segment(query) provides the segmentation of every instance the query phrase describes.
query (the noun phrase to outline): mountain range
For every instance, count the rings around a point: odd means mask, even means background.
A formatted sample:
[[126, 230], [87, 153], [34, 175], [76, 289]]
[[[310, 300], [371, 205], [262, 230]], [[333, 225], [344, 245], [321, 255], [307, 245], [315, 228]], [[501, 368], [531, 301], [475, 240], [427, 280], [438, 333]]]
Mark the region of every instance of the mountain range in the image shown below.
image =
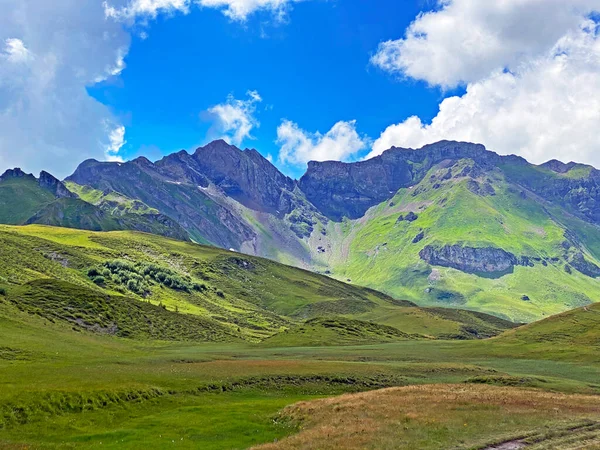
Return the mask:
[[444, 141], [418, 149], [393, 148], [372, 159], [353, 163], [333, 162], [309, 162], [307, 171], [299, 181], [285, 176], [256, 150], [241, 150], [219, 139], [191, 153], [181, 150], [154, 163], [143, 157], [125, 163], [85, 160], [64, 182], [43, 171], [38, 178], [14, 168], [0, 177], [0, 223], [16, 225], [39, 224], [100, 231], [134, 230], [221, 247], [314, 271], [346, 282], [366, 286], [421, 305], [469, 309], [489, 313], [521, 323], [596, 302], [600, 272], [600, 172], [589, 165], [552, 161], [536, 166], [517, 156], [501, 156], [476, 144]]

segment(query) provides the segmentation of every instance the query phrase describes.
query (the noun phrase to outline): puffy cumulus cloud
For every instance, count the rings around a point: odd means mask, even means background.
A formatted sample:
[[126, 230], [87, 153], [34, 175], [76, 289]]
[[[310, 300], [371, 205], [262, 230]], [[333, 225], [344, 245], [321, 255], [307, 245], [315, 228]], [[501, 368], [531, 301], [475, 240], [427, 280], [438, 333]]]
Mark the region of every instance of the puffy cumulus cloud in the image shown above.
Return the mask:
[[[125, 135], [126, 130], [124, 126], [120, 125], [113, 128], [109, 131], [109, 144], [106, 148], [106, 156], [109, 161], [115, 161], [122, 162], [123, 158], [119, 154], [122, 147], [126, 144]], [[110, 128], [110, 124], [106, 125]]]
[[551, 49], [567, 33], [577, 28], [584, 16], [600, 8], [599, 0], [511, 0], [493, 1], [471, 0], [438, 0], [438, 10], [419, 15], [406, 31], [404, 38], [381, 43], [377, 52], [372, 58], [372, 63], [387, 71], [447, 88], [480, 80], [494, 71], [508, 68], [512, 71], [519, 69], [522, 64], [528, 64], [531, 59]]
[[126, 4], [121, 6], [108, 2], [104, 2], [105, 12], [107, 16], [120, 20], [134, 20], [138, 19], [145, 20], [153, 18], [162, 13], [175, 13], [177, 12], [185, 14], [189, 12], [192, 5], [203, 7], [213, 8], [221, 10], [224, 14], [233, 20], [240, 21], [245, 21], [249, 15], [261, 10], [268, 11], [274, 14], [281, 19], [292, 4], [302, 0], [129, 0]]
[[492, 150], [506, 154], [516, 153], [538, 163], [554, 158], [562, 160], [586, 162], [600, 166], [600, 134], [597, 129], [600, 122], [600, 26], [592, 20], [585, 20], [579, 27], [564, 34], [550, 49], [519, 65], [518, 69], [513, 72], [498, 70], [467, 86], [466, 95], [447, 98], [440, 105], [439, 112], [430, 124], [425, 124], [417, 117], [412, 117], [399, 124], [388, 127], [374, 144], [371, 156], [376, 156], [392, 146], [417, 147], [443, 139], [458, 140], [482, 143]]
[[106, 152], [112, 146], [110, 131], [121, 125], [108, 109], [88, 95], [86, 88], [99, 79], [104, 79], [120, 72], [123, 68], [130, 37], [119, 24], [106, 21], [102, 3], [76, 0], [3, 0], [0, 18], [0, 170], [17, 165], [28, 171], [48, 170], [61, 177], [70, 173], [80, 161], [86, 158], [105, 159], [110, 153], [114, 158], [115, 152]]
[[280, 146], [279, 159], [283, 164], [302, 165], [312, 161], [340, 160], [344, 161], [355, 157], [358, 152], [367, 148], [368, 142], [367, 138], [360, 136], [356, 129], [356, 121], [338, 121], [326, 134], [305, 132], [295, 123], [285, 119], [277, 129], [277, 142]]
[[254, 116], [257, 104], [263, 101], [257, 91], [247, 91], [247, 100], [239, 100], [230, 95], [224, 103], [213, 106], [207, 110], [208, 116], [210, 120], [214, 121], [214, 124], [210, 131], [210, 134], [216, 134], [221, 138], [232, 144], [239, 146], [243, 140], [248, 138], [253, 139], [251, 135], [251, 130], [260, 126], [260, 124]]

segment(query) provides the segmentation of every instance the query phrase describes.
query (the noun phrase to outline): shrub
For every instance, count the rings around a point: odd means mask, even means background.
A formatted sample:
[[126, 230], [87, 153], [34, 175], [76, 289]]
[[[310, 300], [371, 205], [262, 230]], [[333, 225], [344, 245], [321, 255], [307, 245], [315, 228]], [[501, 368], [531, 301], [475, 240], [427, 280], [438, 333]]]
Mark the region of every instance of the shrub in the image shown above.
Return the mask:
[[127, 282], [127, 289], [135, 293], [137, 293], [140, 291], [140, 287], [138, 283], [135, 280], [131, 279]]
[[7, 292], [5, 288], [4, 287], [0, 287], [0, 296], [6, 296]]
[[105, 278], [102, 276], [96, 276], [91, 280], [97, 285], [101, 285], [105, 284]]
[[187, 292], [193, 291], [202, 291], [208, 289], [205, 285], [194, 283], [189, 276], [182, 276], [171, 269], [154, 264], [134, 263], [122, 260], [114, 260], [105, 262], [101, 268], [90, 268], [88, 271], [88, 277], [93, 280], [99, 277], [125, 287], [130, 291], [140, 295], [144, 295], [150, 292], [150, 287], [155, 283], [159, 284], [161, 288], [166, 287], [176, 290]]
[[207, 290], [207, 286], [205, 284], [195, 283], [194, 283], [192, 287], [193, 290], [199, 292]]

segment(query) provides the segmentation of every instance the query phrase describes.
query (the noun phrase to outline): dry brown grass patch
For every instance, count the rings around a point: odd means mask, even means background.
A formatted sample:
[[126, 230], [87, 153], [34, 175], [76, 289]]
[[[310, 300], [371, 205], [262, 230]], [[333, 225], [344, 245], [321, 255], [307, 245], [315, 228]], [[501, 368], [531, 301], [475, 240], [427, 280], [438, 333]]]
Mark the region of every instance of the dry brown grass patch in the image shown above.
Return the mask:
[[300, 432], [279, 442], [262, 446], [261, 449], [330, 449], [385, 448], [411, 449], [460, 449], [483, 448], [489, 444], [527, 436], [585, 420], [600, 421], [600, 396], [569, 395], [517, 388], [480, 385], [426, 385], [387, 389], [295, 404], [282, 411], [281, 418], [297, 424], [300, 428]]

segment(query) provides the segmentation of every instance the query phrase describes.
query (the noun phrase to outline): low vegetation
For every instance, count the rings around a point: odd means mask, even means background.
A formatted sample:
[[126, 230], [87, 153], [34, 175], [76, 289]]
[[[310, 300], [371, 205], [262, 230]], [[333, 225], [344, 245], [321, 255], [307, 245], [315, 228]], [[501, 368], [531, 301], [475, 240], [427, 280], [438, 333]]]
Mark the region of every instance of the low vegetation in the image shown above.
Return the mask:
[[101, 286], [111, 282], [116, 285], [125, 287], [130, 291], [136, 294], [144, 296], [151, 295], [151, 286], [156, 285], [180, 291], [187, 292], [195, 291], [200, 292], [207, 289], [206, 285], [192, 282], [191, 276], [181, 276], [176, 272], [166, 267], [155, 264], [147, 264], [140, 262], [133, 263], [123, 260], [114, 260], [105, 262], [102, 266], [90, 268], [87, 272], [88, 277], [96, 284]]

